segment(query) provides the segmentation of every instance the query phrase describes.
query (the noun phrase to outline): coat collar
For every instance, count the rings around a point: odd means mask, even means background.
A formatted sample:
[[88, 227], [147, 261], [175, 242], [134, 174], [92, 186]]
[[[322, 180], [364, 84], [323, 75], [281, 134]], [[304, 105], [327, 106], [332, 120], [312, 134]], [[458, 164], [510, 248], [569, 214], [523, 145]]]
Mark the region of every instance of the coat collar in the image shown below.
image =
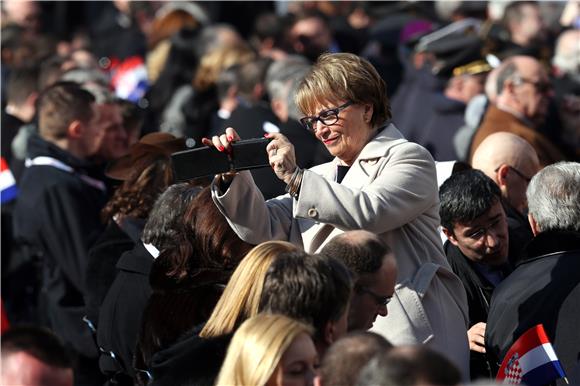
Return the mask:
[[559, 253], [576, 250], [580, 250], [580, 232], [568, 231], [548, 231], [539, 233], [527, 246], [526, 249], [527, 260], [532, 258], [545, 256], [550, 254]]
[[[391, 147], [386, 145], [392, 145], [393, 140], [399, 143], [407, 142], [403, 135], [398, 131], [394, 124], [387, 122], [378, 133], [363, 149], [353, 164], [359, 163], [362, 161], [383, 157], [386, 155], [390, 148]], [[336, 164], [340, 162], [338, 158], [336, 158], [332, 161]]]
[[45, 156], [50, 157], [62, 162], [75, 170], [80, 170], [87, 169], [89, 165], [86, 161], [77, 158], [70, 153], [54, 144], [44, 139], [40, 135], [36, 134], [29, 138], [28, 147], [28, 153], [30, 158], [41, 156]]

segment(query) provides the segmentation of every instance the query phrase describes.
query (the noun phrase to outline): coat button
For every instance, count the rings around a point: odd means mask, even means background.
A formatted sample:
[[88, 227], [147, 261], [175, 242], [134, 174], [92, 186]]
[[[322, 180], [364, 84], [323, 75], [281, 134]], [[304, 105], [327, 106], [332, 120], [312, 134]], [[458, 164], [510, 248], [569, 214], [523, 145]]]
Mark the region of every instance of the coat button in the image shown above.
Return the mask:
[[310, 208], [307, 213], [309, 217], [312, 217], [313, 218], [318, 216], [318, 213], [316, 209], [314, 208]]

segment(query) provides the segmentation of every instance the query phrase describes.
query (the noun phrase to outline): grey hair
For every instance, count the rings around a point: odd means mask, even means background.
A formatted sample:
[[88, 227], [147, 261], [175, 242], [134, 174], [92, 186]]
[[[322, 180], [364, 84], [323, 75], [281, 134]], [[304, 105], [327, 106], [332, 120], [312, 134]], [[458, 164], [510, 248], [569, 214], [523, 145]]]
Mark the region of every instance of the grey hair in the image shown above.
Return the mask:
[[528, 202], [529, 212], [536, 222], [540, 232], [555, 230], [564, 230], [580, 232], [580, 163], [574, 162], [560, 162], [546, 167], [536, 174], [530, 182], [526, 193]]
[[288, 107], [288, 111], [289, 117], [298, 120], [304, 115], [299, 110], [294, 100], [297, 88], [304, 77], [310, 71], [311, 66], [304, 57], [296, 55], [291, 55], [285, 59], [273, 62], [268, 69], [265, 80], [267, 92], [271, 100], [284, 100]]
[[169, 186], [157, 199], [150, 213], [142, 234], [142, 242], [154, 245], [158, 250], [162, 251], [172, 245], [177, 235], [181, 232], [180, 227], [187, 208], [195, 196], [201, 191], [201, 187], [193, 186], [187, 183], [180, 183]]
[[513, 60], [504, 62], [503, 68], [499, 70], [497, 77], [497, 83], [496, 88], [497, 96], [503, 92], [505, 82], [509, 79], [515, 78], [519, 76], [518, 68], [517, 67]]

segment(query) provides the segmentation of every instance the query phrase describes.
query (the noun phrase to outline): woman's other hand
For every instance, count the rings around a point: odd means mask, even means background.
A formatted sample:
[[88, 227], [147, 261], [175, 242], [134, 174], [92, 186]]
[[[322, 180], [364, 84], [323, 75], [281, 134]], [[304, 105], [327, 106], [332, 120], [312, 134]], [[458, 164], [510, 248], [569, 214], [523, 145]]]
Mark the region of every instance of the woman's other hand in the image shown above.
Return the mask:
[[225, 133], [219, 136], [214, 136], [210, 139], [206, 138], [202, 138], [202, 143], [207, 146], [214, 146], [218, 151], [222, 152], [231, 153], [231, 143], [235, 142], [240, 140], [240, 138], [236, 131], [231, 126], [225, 129]]
[[268, 153], [269, 162], [275, 173], [278, 178], [288, 184], [297, 166], [294, 147], [285, 136], [279, 133], [270, 133], [265, 135], [265, 137], [271, 139], [271, 140], [266, 149]]

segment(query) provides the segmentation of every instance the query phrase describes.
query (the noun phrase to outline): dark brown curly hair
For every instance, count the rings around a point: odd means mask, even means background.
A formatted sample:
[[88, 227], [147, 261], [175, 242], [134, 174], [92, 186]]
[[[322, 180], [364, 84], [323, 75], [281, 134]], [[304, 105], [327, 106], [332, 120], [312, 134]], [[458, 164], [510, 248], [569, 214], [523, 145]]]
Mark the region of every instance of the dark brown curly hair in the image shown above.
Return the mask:
[[179, 281], [189, 276], [195, 275], [204, 270], [218, 270], [233, 271], [239, 262], [253, 246], [241, 240], [231, 228], [212, 200], [210, 187], [206, 187], [194, 198], [185, 213], [183, 219], [183, 229], [175, 239], [174, 246], [163, 251], [157, 260], [166, 262], [166, 268], [165, 275], [173, 280]]
[[110, 221], [116, 215], [130, 216], [135, 218], [146, 219], [156, 200], [161, 193], [170, 185], [174, 183], [174, 175], [170, 158], [164, 155], [156, 155], [152, 158], [146, 157], [137, 162], [134, 166], [134, 172], [117, 189], [111, 198], [101, 212], [101, 216], [104, 222]]

